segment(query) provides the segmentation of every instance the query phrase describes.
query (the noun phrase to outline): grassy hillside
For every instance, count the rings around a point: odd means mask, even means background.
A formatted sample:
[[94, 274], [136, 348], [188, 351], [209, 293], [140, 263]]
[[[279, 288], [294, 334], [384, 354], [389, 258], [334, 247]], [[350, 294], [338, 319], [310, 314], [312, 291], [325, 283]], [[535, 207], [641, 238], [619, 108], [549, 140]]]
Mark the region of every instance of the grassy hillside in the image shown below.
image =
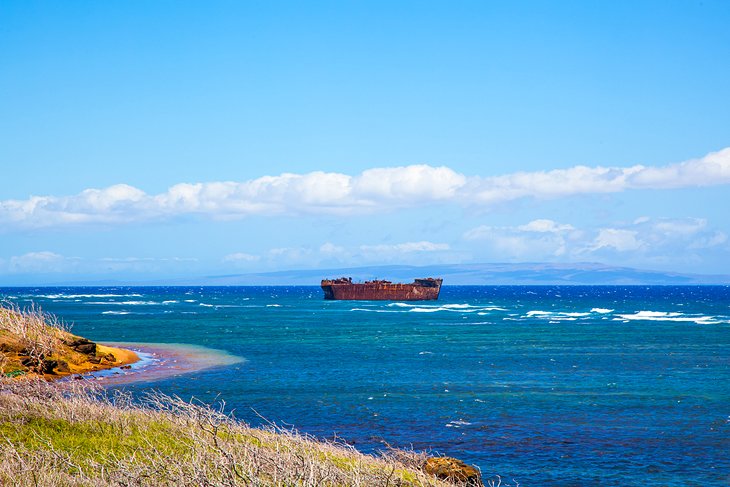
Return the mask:
[[0, 385], [0, 485], [32, 486], [39, 485], [70, 486], [128, 485], [281, 485], [440, 486], [465, 484], [439, 480], [423, 471], [425, 455], [393, 450], [379, 457], [361, 454], [349, 446], [322, 442], [293, 432], [274, 429], [251, 428], [210, 407], [159, 394], [147, 396], [142, 403], [135, 404], [129, 396], [118, 393], [111, 397], [81, 381], [50, 383], [40, 380], [5, 380]]

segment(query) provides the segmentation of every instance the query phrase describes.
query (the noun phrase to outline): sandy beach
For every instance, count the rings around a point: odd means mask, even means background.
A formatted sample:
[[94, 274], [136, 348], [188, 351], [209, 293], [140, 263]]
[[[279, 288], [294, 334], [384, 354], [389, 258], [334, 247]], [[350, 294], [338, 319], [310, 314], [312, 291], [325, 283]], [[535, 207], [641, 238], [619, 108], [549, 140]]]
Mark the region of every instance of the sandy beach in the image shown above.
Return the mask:
[[87, 371], [82, 377], [98, 380], [105, 385], [112, 385], [136, 382], [151, 382], [215, 367], [230, 365], [242, 362], [246, 360], [221, 350], [187, 344], [137, 343], [112, 343], [107, 345], [98, 347], [110, 350], [116, 357], [119, 350], [120, 356], [130, 361], [102, 370]]

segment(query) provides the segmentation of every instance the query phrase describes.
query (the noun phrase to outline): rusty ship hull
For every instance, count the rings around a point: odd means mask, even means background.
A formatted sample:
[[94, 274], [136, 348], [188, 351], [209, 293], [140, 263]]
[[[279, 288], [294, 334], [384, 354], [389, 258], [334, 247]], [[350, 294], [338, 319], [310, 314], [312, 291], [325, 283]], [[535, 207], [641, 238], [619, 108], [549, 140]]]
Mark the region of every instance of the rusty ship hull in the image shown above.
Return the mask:
[[321, 286], [324, 292], [324, 298], [331, 300], [375, 300], [406, 301], [437, 300], [439, 296], [442, 280], [433, 278], [417, 279], [412, 283], [408, 284], [402, 283], [393, 283], [389, 281], [370, 281], [362, 283], [353, 283], [348, 277], [334, 280], [322, 280]]

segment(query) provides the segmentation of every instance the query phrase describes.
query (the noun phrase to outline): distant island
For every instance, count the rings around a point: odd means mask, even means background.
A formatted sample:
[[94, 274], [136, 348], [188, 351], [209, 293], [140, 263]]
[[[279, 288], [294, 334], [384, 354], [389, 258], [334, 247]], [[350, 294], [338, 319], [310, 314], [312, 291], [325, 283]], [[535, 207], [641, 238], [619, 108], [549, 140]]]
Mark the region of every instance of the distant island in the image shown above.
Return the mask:
[[463, 285], [730, 285], [730, 274], [698, 274], [613, 266], [600, 263], [488, 263], [415, 265], [378, 265], [368, 266], [237, 273], [151, 279], [141, 277], [117, 280], [107, 279], [81, 279], [70, 277], [56, 281], [46, 274], [41, 282], [32, 276], [16, 276], [12, 281], [0, 282], [0, 287], [29, 286], [204, 286], [273, 286], [286, 285], [319, 286], [322, 279], [343, 276], [352, 277], [355, 282], [360, 282], [384, 279], [406, 281], [416, 278], [436, 275], [444, 279], [448, 286]]
[[321, 279], [328, 276], [350, 276], [356, 281], [387, 279], [408, 280], [419, 277], [438, 275], [450, 286], [457, 285], [725, 285], [730, 284], [730, 275], [714, 275], [692, 274], [611, 266], [599, 263], [556, 264], [552, 263], [478, 263], [474, 264], [444, 264], [424, 266], [392, 265], [298, 270], [220, 275], [162, 281], [153, 283], [138, 282], [134, 284], [211, 285], [318, 285]]

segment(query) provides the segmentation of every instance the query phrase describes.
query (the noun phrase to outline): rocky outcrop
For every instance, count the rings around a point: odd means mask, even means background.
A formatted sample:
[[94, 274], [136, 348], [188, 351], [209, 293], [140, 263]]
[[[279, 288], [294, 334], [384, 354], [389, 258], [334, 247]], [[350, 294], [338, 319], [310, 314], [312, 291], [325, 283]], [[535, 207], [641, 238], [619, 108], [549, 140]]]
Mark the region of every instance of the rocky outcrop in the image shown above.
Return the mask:
[[429, 457], [423, 465], [423, 470], [427, 473], [443, 480], [462, 483], [470, 487], [483, 487], [480, 472], [474, 467], [466, 464], [458, 459], [449, 457]]
[[96, 355], [97, 347], [96, 343], [84, 338], [80, 337], [75, 337], [65, 343], [75, 351], [82, 354], [91, 356]]
[[102, 369], [107, 369], [136, 361], [138, 358], [133, 352], [101, 345], [85, 338], [74, 335], [56, 326], [59, 322], [53, 317], [35, 309], [22, 310], [12, 305], [6, 307], [0, 302], [0, 377], [39, 376], [50, 379]]

